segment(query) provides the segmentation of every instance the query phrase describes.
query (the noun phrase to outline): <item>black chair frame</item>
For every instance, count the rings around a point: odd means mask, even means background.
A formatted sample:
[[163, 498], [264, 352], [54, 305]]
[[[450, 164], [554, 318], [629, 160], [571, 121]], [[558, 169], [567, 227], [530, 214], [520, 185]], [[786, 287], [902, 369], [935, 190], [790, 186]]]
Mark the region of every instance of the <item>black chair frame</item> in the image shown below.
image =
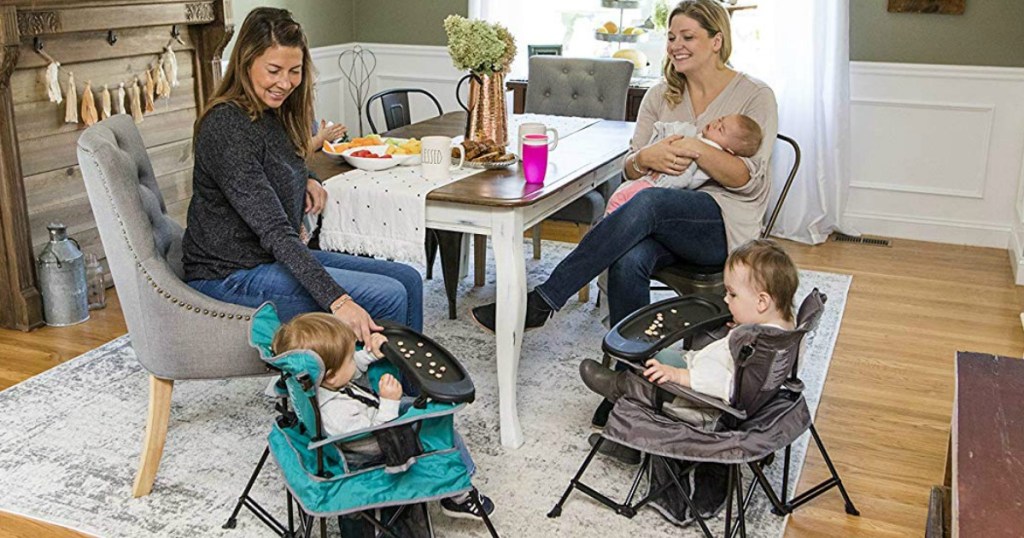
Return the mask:
[[[320, 538], [327, 538], [327, 517], [317, 517], [304, 511], [299, 503], [286, 487], [287, 526], [272, 515], [249, 494], [263, 468], [270, 454], [269, 444], [263, 452], [259, 460], [229, 517], [222, 528], [233, 529], [237, 526], [237, 518], [242, 508], [246, 508], [277, 535], [284, 538], [311, 537], [315, 523], [319, 522]], [[394, 532], [393, 527], [405, 510], [417, 504], [399, 506], [386, 518], [377, 519], [365, 511], [355, 513], [350, 516], [337, 516], [338, 524], [341, 529], [345, 517], [357, 518], [371, 525], [375, 531], [374, 535], [392, 538], [402, 538]], [[279, 425], [290, 427], [299, 422], [295, 412], [288, 406], [288, 397], [282, 397], [274, 408], [279, 414], [276, 420]], [[478, 490], [474, 487], [470, 492], [471, 498], [476, 505], [491, 536], [497, 538], [498, 535], [489, 517], [484, 511]], [[320, 416], [319, 406], [315, 396], [310, 396], [310, 404], [314, 413], [317, 432], [316, 440], [325, 439]], [[323, 447], [317, 447], [317, 476], [329, 478], [330, 474], [323, 469]], [[282, 372], [277, 384], [283, 390], [285, 380], [290, 374]], [[307, 374], [296, 378], [305, 385], [313, 383]], [[296, 529], [295, 510], [299, 511], [298, 527]]]
[[[764, 491], [772, 506], [772, 513], [780, 517], [791, 513], [797, 508], [833, 488], [838, 488], [844, 500], [846, 513], [855, 516], [860, 515], [848, 494], [812, 420], [809, 429], [812, 437], [830, 472], [830, 478], [789, 499], [789, 480], [792, 445], [784, 447], [784, 462], [782, 482], [779, 494], [775, 492], [764, 473], [763, 468], [773, 463], [775, 454], [771, 454], [761, 460], [747, 463], [755, 478], [744, 490], [742, 474], [743, 463], [727, 464], [728, 468], [725, 526], [725, 537], [731, 538], [737, 534], [746, 537], [745, 513], [756, 490], [755, 483]], [[596, 442], [560, 499], [547, 515], [552, 518], [560, 516], [564, 504], [573, 490], [577, 489], [612, 509], [618, 514], [631, 519], [635, 516], [638, 510], [674, 485], [706, 537], [713, 537], [704, 519], [695, 509], [695, 505], [678, 479], [694, 470], [700, 463], [691, 461], [679, 475], [669, 472], [672, 482], [634, 502], [642, 478], [650, 475], [653, 466], [659, 464], [667, 466], [670, 458], [645, 453], [625, 500], [619, 504], [580, 479], [606, 439], [602, 435]], [[670, 391], [675, 395], [684, 397], [702, 405], [710, 405], [723, 411], [725, 423], [735, 425], [747, 418], [747, 412], [687, 389], [682, 391]], [[798, 376], [799, 362], [798, 357], [794, 362], [788, 378], [777, 396], [797, 399], [805, 386]], [[743, 376], [744, 360], [739, 360], [737, 365], [735, 394], [740, 394]], [[695, 323], [692, 333], [683, 337], [683, 342], [691, 342], [698, 331], [706, 331], [707, 327]], [[748, 356], [755, 350], [746, 345], [740, 354]], [[733, 508], [735, 504], [737, 521], [733, 527]]]
[[[714, 295], [720, 295], [724, 293], [724, 265], [715, 265], [709, 266], [680, 263], [658, 269], [651, 277], [666, 286], [652, 286], [652, 290], [666, 291], [671, 290], [681, 295], [687, 295], [693, 293], [706, 293]], [[769, 237], [796, 176], [801, 162], [801, 151], [797, 142], [792, 138], [783, 134], [779, 133], [777, 139], [792, 146], [794, 156], [794, 160], [782, 190], [766, 224], [760, 235], [761, 239]]]
[[435, 96], [426, 90], [415, 88], [395, 88], [376, 93], [366, 101], [366, 116], [372, 132], [379, 133], [372, 119], [371, 108], [374, 101], [380, 99], [387, 131], [403, 127], [412, 123], [408, 95], [412, 93], [422, 94], [428, 97], [435, 105], [439, 116], [444, 114], [442, 106]]

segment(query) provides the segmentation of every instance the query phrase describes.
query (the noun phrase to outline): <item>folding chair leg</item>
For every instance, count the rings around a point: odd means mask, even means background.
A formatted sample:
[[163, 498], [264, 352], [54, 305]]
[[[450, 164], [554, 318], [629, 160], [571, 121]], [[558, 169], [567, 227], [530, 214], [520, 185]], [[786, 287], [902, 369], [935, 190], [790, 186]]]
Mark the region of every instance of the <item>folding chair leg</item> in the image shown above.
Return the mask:
[[604, 440], [605, 439], [600, 436], [576, 474], [571, 480], [569, 485], [557, 503], [548, 513], [547, 517], [551, 518], [560, 517], [562, 510], [562, 506], [578, 483], [583, 474], [597, 453]]
[[371, 524], [377, 531], [379, 533], [390, 538], [399, 538], [389, 529], [384, 527], [381, 523], [371, 516], [363, 512], [359, 512], [359, 516], [363, 518]]
[[[652, 467], [654, 463], [660, 461], [665, 465], [668, 471], [668, 475], [677, 488], [682, 493], [681, 497], [694, 517], [702, 531], [707, 538], [712, 538], [713, 536], [704, 519], [697, 511], [695, 506], [692, 500], [683, 487], [675, 473], [672, 470], [667, 461], [660, 457], [653, 457], [652, 460]], [[728, 512], [731, 507], [727, 503], [727, 515], [726, 524], [728, 529], [729, 522], [729, 517]], [[726, 536], [729, 536], [728, 530], [727, 531]]]
[[[785, 511], [791, 512], [812, 499], [833, 488], [839, 488], [839, 492], [843, 495], [843, 500], [846, 504], [846, 512], [852, 515], [860, 515], [860, 514], [843, 485], [843, 481], [839, 477], [839, 473], [828, 454], [818, 435], [818, 430], [811, 423], [811, 436], [818, 448], [832, 478], [830, 478], [788, 501], [783, 504]], [[767, 485], [766, 480], [762, 485]]]
[[479, 511], [484, 522], [492, 538], [499, 538], [499, 537], [489, 517], [484, 510], [484, 507], [480, 497], [479, 491], [474, 487], [470, 494], [471, 499], [474, 503]]
[[728, 469], [726, 509], [724, 534], [725, 538], [732, 538], [732, 514], [735, 478], [735, 466], [730, 465]]
[[752, 470], [756, 480], [764, 491], [773, 507], [772, 512], [776, 515], [785, 515], [788, 511], [783, 501], [780, 500], [765, 476], [762, 468], [755, 461], [748, 464]]
[[746, 538], [745, 517], [745, 512], [742, 475], [742, 468], [738, 465], [734, 465], [735, 471], [735, 494], [737, 505], [738, 520], [737, 524], [741, 538]]
[[237, 502], [232, 512], [227, 521], [221, 528], [232, 529], [236, 527], [237, 521], [237, 517], [246, 500], [251, 489], [255, 481], [262, 469], [269, 455], [269, 444], [265, 449], [258, 463]]

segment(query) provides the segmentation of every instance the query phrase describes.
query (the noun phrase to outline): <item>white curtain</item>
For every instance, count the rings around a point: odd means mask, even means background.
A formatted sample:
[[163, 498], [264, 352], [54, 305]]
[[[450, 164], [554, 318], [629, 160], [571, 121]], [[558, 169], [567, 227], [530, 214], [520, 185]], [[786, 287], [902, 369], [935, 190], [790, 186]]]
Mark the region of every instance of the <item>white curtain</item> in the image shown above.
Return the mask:
[[[823, 243], [834, 230], [856, 235], [842, 220], [850, 178], [849, 0], [783, 0], [759, 3], [763, 38], [756, 62], [749, 66], [736, 66], [765, 80], [774, 89], [779, 105], [779, 131], [795, 139], [803, 150], [800, 168], [773, 230], [773, 235], [811, 244]], [[779, 144], [773, 166], [773, 191], [772, 208], [785, 180], [792, 162], [787, 146]]]

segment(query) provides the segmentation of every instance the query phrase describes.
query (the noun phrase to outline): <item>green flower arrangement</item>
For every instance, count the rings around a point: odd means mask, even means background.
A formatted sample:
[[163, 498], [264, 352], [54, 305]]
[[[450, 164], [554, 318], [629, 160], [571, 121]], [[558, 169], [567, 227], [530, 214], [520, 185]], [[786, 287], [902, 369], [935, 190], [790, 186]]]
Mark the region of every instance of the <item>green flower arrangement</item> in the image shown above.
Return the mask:
[[492, 24], [479, 20], [470, 20], [458, 15], [450, 15], [443, 21], [448, 38], [448, 51], [456, 68], [464, 71], [468, 70], [477, 75], [489, 75], [507, 70], [516, 53], [515, 39], [505, 27], [497, 23]]

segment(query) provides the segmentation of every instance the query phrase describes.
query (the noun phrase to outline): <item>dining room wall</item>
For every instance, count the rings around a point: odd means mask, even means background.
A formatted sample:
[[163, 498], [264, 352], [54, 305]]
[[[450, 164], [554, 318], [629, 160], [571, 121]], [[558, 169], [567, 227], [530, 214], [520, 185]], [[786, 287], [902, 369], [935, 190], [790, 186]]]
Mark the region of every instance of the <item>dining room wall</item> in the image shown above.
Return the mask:
[[225, 51], [224, 58], [229, 57], [242, 23], [250, 11], [257, 7], [274, 7], [288, 9], [302, 26], [306, 34], [310, 47], [314, 48], [355, 41], [355, 12], [356, 0], [232, 0], [235, 34]]
[[850, 57], [855, 61], [983, 66], [1024, 67], [1024, 1], [968, 1], [963, 15], [952, 15], [901, 13], [888, 13], [886, 0], [855, 0], [850, 2]]
[[452, 14], [468, 16], [468, 0], [432, 0], [428, 2], [420, 0], [374, 0], [372, 9], [357, 9], [355, 15], [355, 39], [360, 42], [418, 45], [446, 45], [447, 39], [443, 26], [444, 18]]

